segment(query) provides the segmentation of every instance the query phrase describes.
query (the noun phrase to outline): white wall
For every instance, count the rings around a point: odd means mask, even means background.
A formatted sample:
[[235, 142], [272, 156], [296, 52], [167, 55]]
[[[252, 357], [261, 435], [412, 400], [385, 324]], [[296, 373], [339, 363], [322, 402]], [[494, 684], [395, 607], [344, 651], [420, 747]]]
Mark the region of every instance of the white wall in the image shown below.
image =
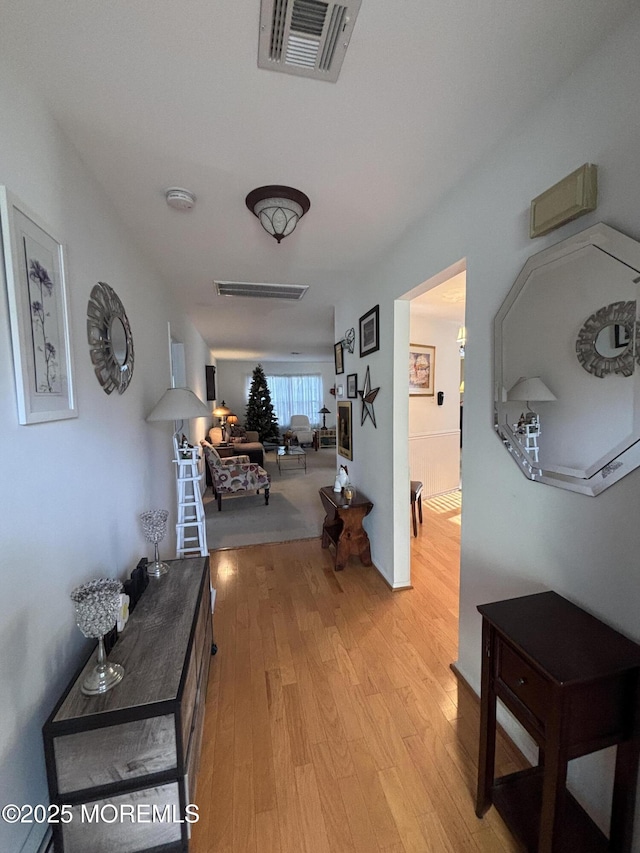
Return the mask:
[[[179, 312], [164, 283], [136, 249], [127, 230], [117, 220], [103, 194], [42, 105], [0, 59], [0, 180], [66, 242], [74, 374], [79, 414], [77, 419], [26, 426], [18, 425], [4, 274], [0, 271], [0, 421], [2, 436], [0, 487], [0, 769], [0, 803], [46, 803], [48, 798], [41, 733], [42, 725], [88, 646], [76, 627], [69, 593], [75, 585], [100, 575], [126, 577], [147, 550], [138, 519], [139, 512], [154, 507], [170, 507], [175, 524], [175, 490], [171, 457], [171, 424], [146, 424], [145, 417], [170, 383], [168, 339], [168, 322], [187, 347], [187, 376], [195, 391], [204, 394], [204, 366], [210, 358], [204, 342]], [[135, 360], [133, 379], [125, 394], [106, 396], [93, 373], [86, 336], [86, 310], [90, 289], [99, 279], [113, 286], [125, 306], [134, 336]], [[1, 823], [0, 850], [30, 853], [37, 849], [44, 827]], [[164, 556], [175, 554], [175, 537], [168, 534]], [[194, 425], [194, 438], [205, 427], [202, 420]]]
[[[239, 418], [242, 424], [245, 418], [247, 402], [245, 390], [247, 376], [251, 376], [258, 362], [238, 360], [217, 360], [216, 389], [220, 402], [223, 398], [226, 404]], [[346, 373], [335, 378], [333, 362], [284, 362], [260, 361], [265, 373], [274, 376], [289, 375], [322, 374], [324, 396], [324, 405], [331, 411], [327, 416], [327, 426], [335, 426], [336, 418], [336, 398], [328, 392], [335, 382], [339, 382], [345, 386], [346, 397]], [[322, 416], [318, 414], [318, 423], [321, 423]], [[278, 424], [282, 428], [286, 428], [288, 424]]]
[[[415, 225], [392, 251], [346, 289], [349, 294], [336, 308], [336, 330], [344, 329], [374, 304], [380, 303], [381, 349], [370, 358], [373, 384], [382, 386], [377, 402], [378, 430], [359, 428], [354, 440], [356, 483], [378, 504], [367, 519], [374, 563], [389, 581], [407, 578], [408, 502], [399, 488], [393, 510], [383, 505], [389, 482], [406, 477], [407, 452], [395, 438], [408, 433], [408, 409], [392, 384], [402, 380], [394, 365], [394, 329], [408, 334], [406, 321], [394, 300], [445, 268], [466, 259], [468, 344], [466, 357], [459, 669], [478, 690], [481, 658], [478, 604], [553, 588], [634, 639], [640, 640], [638, 569], [640, 527], [637, 523], [640, 470], [594, 499], [526, 480], [503, 448], [492, 429], [492, 319], [528, 256], [600, 220], [640, 239], [640, 168], [640, 100], [636, 94], [640, 71], [640, 16], [638, 12], [562, 85], [483, 162], [440, 202], [435, 212]], [[585, 161], [599, 164], [600, 198], [598, 211], [532, 242], [528, 236], [529, 201]], [[574, 789], [602, 823], [606, 814], [611, 770], [610, 752], [573, 762], [571, 776]], [[636, 831], [634, 851], [640, 851], [640, 839]]]
[[[411, 480], [423, 482], [423, 499], [459, 488], [460, 480], [460, 357], [457, 336], [460, 324], [435, 317], [427, 309], [412, 302], [410, 310], [410, 342], [414, 344], [427, 344], [435, 347], [434, 372], [434, 396], [409, 396], [409, 471]], [[443, 405], [437, 405], [438, 391], [444, 394]]]
[[[456, 340], [460, 324], [431, 316], [422, 309], [417, 310], [412, 304], [410, 316], [410, 342], [436, 346], [434, 396], [410, 396], [409, 401], [409, 435], [459, 430], [460, 374], [460, 364], [459, 345]], [[444, 402], [442, 406], [437, 405], [437, 391], [444, 392]]]

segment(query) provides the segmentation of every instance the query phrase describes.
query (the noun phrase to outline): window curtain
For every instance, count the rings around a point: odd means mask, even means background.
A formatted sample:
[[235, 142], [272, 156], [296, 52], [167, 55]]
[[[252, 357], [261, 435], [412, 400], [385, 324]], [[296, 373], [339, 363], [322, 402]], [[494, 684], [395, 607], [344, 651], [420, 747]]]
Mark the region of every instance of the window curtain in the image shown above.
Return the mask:
[[[322, 377], [319, 373], [308, 375], [288, 375], [266, 376], [272, 404], [281, 430], [287, 429], [292, 415], [307, 415], [312, 426], [317, 425], [322, 421], [318, 411], [323, 407], [323, 394]], [[248, 375], [246, 383], [246, 394], [247, 400], [252, 377]]]

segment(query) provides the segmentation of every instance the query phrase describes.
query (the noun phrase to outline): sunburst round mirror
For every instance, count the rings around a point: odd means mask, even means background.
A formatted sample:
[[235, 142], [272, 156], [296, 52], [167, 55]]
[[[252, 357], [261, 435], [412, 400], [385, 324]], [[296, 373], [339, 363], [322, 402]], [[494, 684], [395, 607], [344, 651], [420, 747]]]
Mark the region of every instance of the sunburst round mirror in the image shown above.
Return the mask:
[[110, 395], [115, 389], [122, 395], [131, 381], [134, 365], [134, 350], [131, 329], [123, 304], [113, 289], [105, 282], [98, 282], [93, 288], [90, 295], [87, 312], [87, 332], [91, 358], [97, 378], [105, 392]]

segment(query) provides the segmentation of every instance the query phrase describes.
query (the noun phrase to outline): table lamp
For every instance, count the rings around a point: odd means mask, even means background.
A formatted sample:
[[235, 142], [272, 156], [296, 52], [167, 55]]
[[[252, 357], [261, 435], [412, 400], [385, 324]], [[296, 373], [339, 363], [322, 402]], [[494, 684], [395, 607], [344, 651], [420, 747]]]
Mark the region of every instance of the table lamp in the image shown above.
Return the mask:
[[330, 410], [325, 406], [323, 406], [323, 408], [318, 412], [323, 415], [323, 419], [322, 430], [326, 430], [327, 429], [326, 424], [326, 414], [330, 414]]

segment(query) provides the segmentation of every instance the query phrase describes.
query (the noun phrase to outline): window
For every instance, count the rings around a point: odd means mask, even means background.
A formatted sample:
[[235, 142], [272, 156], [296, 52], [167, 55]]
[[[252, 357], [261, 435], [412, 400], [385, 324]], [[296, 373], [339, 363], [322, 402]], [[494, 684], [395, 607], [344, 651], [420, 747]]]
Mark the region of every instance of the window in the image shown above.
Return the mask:
[[[319, 373], [305, 375], [288, 375], [266, 376], [268, 386], [274, 411], [281, 429], [286, 429], [290, 423], [291, 415], [307, 415], [312, 425], [320, 423], [319, 411], [323, 406], [323, 390], [322, 377]], [[248, 376], [246, 380], [246, 398], [248, 398], [252, 377]]]

